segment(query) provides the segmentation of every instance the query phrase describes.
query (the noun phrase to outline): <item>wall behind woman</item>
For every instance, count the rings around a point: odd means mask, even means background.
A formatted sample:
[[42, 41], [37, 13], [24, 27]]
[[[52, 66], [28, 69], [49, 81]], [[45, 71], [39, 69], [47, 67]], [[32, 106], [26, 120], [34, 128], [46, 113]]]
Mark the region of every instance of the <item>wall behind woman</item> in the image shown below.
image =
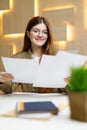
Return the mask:
[[[11, 56], [15, 53], [21, 50], [23, 45], [23, 38], [26, 25], [30, 18], [34, 16], [34, 0], [5, 0], [7, 1], [0, 0], [2, 4], [2, 6], [0, 6], [0, 56], [7, 56], [7, 57]], [[0, 70], [3, 70], [1, 59], [0, 60]]]
[[[42, 14], [47, 17], [50, 21], [52, 25], [53, 29], [54, 35], [56, 35], [56, 38], [54, 38], [58, 41], [66, 41], [67, 43], [65, 47], [66, 50], [70, 51], [77, 51], [81, 54], [83, 54], [87, 55], [87, 14], [87, 0], [55, 0], [56, 1], [51, 0], [45, 1], [47, 0], [40, 0], [40, 14]], [[57, 39], [59, 35], [61, 36], [59, 37], [63, 39]], [[64, 35], [65, 34], [67, 35]]]
[[[54, 42], [53, 47], [55, 54], [58, 50], [62, 49], [62, 50], [78, 52], [81, 54], [83, 54], [87, 55], [87, 15], [86, 17], [87, 9], [87, 0], [54, 0], [56, 1], [50, 0], [6, 0], [4, 4], [3, 2], [3, 0], [0, 0], [3, 4], [1, 5], [0, 6], [0, 49], [0, 56], [6, 56], [8, 57], [21, 50], [23, 45], [23, 39], [25, 28], [27, 23], [31, 17], [38, 15], [41, 15], [47, 17], [48, 20], [52, 26], [52, 31], [54, 39]], [[0, 70], [4, 69], [3, 68], [0, 59]], [[9, 7], [8, 5], [9, 3]]]

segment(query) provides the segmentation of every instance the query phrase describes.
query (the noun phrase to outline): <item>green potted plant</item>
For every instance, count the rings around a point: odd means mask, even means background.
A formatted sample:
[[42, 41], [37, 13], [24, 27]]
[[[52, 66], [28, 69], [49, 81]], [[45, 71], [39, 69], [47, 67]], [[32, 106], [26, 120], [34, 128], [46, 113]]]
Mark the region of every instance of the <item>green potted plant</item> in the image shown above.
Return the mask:
[[69, 95], [69, 99], [71, 114], [71, 118], [74, 119], [81, 121], [83, 121], [87, 122], [87, 67], [83, 66], [79, 66], [81, 67], [75, 67], [71, 68], [71, 73], [69, 83], [69, 93], [68, 97]]

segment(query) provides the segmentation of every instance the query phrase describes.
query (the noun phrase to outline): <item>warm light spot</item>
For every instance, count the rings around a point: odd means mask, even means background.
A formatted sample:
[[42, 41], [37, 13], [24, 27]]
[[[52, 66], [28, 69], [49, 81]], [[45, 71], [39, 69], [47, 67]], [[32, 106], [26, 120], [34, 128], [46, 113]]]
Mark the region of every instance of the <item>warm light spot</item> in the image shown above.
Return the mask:
[[55, 51], [62, 50], [66, 50], [67, 42], [65, 41], [55, 41], [54, 43], [54, 47]]
[[15, 44], [13, 44], [13, 55], [17, 53], [17, 48]]
[[13, 4], [14, 6], [13, 1], [14, 0], [10, 0], [10, 8], [12, 11], [13, 8]]
[[24, 35], [24, 33], [21, 33], [17, 34], [8, 34], [4, 35], [4, 37], [9, 38], [14, 38], [17, 37], [15, 38], [19, 37], [23, 37]]
[[44, 9], [44, 11], [48, 11], [57, 10], [64, 9], [73, 8], [74, 6], [69, 5], [67, 6], [58, 6], [47, 8]]
[[66, 41], [58, 41], [58, 45], [60, 50], [65, 50], [66, 49], [66, 45], [67, 45]]
[[3, 15], [3, 13], [8, 13], [9, 11], [9, 9], [5, 9], [7, 10], [2, 10], [0, 11]]
[[2, 17], [2, 15], [3, 11], [0, 11], [0, 17]]
[[0, 11], [0, 22], [2, 19], [3, 15], [3, 11]]
[[87, 28], [87, 0], [84, 0], [84, 23], [86, 30]]
[[34, 0], [34, 16], [37, 16], [39, 11], [39, 0]]
[[0, 35], [2, 35], [3, 25], [3, 21], [2, 16], [3, 14], [1, 10], [0, 12]]
[[71, 41], [74, 40], [74, 28], [72, 24], [67, 24], [67, 41]]
[[3, 10], [2, 13], [8, 13], [10, 11], [8, 10]]

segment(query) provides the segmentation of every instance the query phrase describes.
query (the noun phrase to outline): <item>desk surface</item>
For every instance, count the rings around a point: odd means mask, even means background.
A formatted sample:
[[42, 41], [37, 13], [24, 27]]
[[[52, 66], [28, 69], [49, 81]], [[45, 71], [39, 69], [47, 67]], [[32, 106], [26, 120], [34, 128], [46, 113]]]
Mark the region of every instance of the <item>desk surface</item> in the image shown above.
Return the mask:
[[[19, 129], [19, 130], [23, 129], [23, 130], [27, 129], [32, 130], [46, 130], [44, 129], [53, 130], [74, 130], [80, 130], [87, 129], [87, 123], [74, 120], [73, 121], [70, 117], [70, 110], [69, 105], [67, 107], [59, 112], [58, 115], [52, 117], [51, 119], [47, 120], [44, 121], [44, 120], [25, 119], [14, 118], [8, 117], [4, 117], [0, 116], [0, 130], [14, 130]], [[7, 112], [15, 108], [16, 102], [21, 101], [45, 101], [49, 100], [55, 103], [56, 105], [61, 104], [69, 104], [68, 98], [66, 95], [56, 94], [41, 94], [25, 93], [13, 93], [15, 94], [0, 95], [0, 114]]]

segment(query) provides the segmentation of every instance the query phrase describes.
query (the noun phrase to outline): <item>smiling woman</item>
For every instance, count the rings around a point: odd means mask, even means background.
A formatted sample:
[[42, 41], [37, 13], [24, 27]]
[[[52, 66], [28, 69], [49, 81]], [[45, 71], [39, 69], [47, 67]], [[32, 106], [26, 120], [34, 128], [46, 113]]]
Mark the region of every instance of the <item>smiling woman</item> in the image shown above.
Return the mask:
[[[28, 35], [28, 37], [29, 37], [31, 42], [33, 43], [31, 45], [32, 46], [32, 50], [34, 48], [34, 46], [42, 47], [44, 45], [44, 43], [46, 43], [48, 37], [48, 34], [47, 34], [47, 28], [46, 28], [46, 25], [43, 23], [34, 26], [30, 31], [27, 30], [27, 35]], [[37, 51], [36, 51], [36, 48], [35, 50], [37, 55]], [[33, 52], [33, 53], [35, 53]], [[33, 50], [34, 51], [34, 50]]]
[[[22, 51], [14, 55], [13, 58], [19, 58], [28, 59], [32, 59], [32, 58], [38, 61], [39, 63], [43, 54], [52, 55], [52, 53], [51, 49], [53, 41], [52, 38], [50, 27], [50, 25], [46, 18], [38, 16], [35, 17], [34, 17], [29, 21], [25, 30], [24, 41], [24, 45]], [[22, 91], [25, 92], [34, 92], [45, 93], [43, 92], [47, 93], [58, 92], [58, 89], [50, 88], [37, 88], [32, 87], [32, 84], [20, 83], [14, 83], [12, 80], [15, 78], [14, 75], [9, 74], [6, 72], [2, 73], [1, 71], [0, 80], [2, 83], [1, 85], [0, 83], [0, 88], [6, 93], [10, 93], [14, 91], [16, 91], [16, 90], [21, 84]], [[63, 91], [62, 89], [61, 93]]]

